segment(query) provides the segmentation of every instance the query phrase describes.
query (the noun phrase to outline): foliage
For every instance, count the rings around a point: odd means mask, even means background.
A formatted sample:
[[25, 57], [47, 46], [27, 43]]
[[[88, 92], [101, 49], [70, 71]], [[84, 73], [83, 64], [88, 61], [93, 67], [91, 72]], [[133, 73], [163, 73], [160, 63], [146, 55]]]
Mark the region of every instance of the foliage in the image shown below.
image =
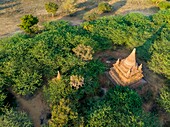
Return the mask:
[[38, 18], [33, 16], [30, 14], [31, 15], [26, 15], [21, 18], [21, 24], [18, 26], [25, 31], [27, 33], [34, 33], [37, 31], [33, 31], [32, 27], [38, 23]]
[[36, 87], [41, 86], [41, 75], [40, 75], [36, 72], [34, 71], [32, 72], [21, 70], [17, 77], [13, 80], [15, 83], [14, 87], [13, 88], [15, 92], [21, 95], [24, 95], [33, 94], [33, 92], [38, 88]]
[[152, 0], [152, 2], [158, 4], [163, 1], [166, 1], [164, 0]]
[[152, 16], [152, 19], [155, 24], [160, 26], [166, 24], [170, 24], [170, 10], [162, 10]]
[[52, 14], [53, 17], [56, 13], [58, 9], [58, 5], [56, 3], [50, 2], [48, 3], [46, 3], [45, 6], [47, 12]]
[[71, 14], [75, 12], [76, 10], [76, 4], [77, 0], [64, 0], [61, 5], [60, 8], [59, 8], [62, 13]]
[[54, 105], [58, 103], [62, 98], [66, 98], [71, 92], [71, 88], [65, 84], [63, 80], [52, 80], [49, 82], [49, 86], [47, 87], [45, 86], [43, 90], [44, 96], [48, 103]]
[[75, 54], [82, 59], [86, 61], [88, 60], [92, 60], [94, 58], [92, 56], [94, 52], [92, 48], [90, 46], [86, 46], [82, 44], [79, 44], [78, 46], [72, 49]]
[[7, 92], [6, 94], [5, 89], [7, 86], [6, 82], [4, 77], [0, 77], [0, 111], [1, 113], [1, 109], [4, 105], [4, 102], [7, 96]]
[[101, 12], [110, 12], [112, 10], [112, 6], [107, 3], [102, 2], [98, 4], [98, 10]]
[[83, 20], [88, 21], [96, 20], [98, 18], [98, 14], [94, 12], [95, 13], [91, 13], [87, 12], [89, 13], [85, 13], [83, 17]]
[[[144, 113], [142, 110], [141, 103], [142, 105], [141, 99], [138, 94], [134, 91], [126, 87], [125, 87], [118, 86], [108, 91], [105, 97], [101, 99], [97, 99], [88, 100], [87, 102], [83, 103], [83, 109], [82, 109], [84, 114], [87, 119], [85, 122], [87, 126], [93, 126], [91, 127], [98, 126], [120, 126], [124, 127], [139, 126], [150, 126], [154, 127], [159, 126], [158, 118], [157, 120], [154, 116]], [[152, 122], [153, 119], [155, 119], [155, 123]]]
[[158, 6], [161, 10], [163, 10], [170, 9], [170, 2], [166, 1], [163, 1], [159, 3]]
[[146, 42], [149, 37], [157, 30], [155, 25], [149, 20], [151, 19], [141, 14], [135, 13], [131, 13], [129, 14], [125, 16], [124, 16], [104, 17], [94, 21], [90, 22], [86, 23], [88, 22], [83, 23], [83, 28], [86, 28], [87, 25], [90, 26], [90, 32], [94, 35], [99, 36], [106, 39], [111, 40], [114, 45], [125, 45], [131, 48], [140, 46], [141, 45], [145, 42]]
[[13, 109], [4, 109], [4, 113], [6, 114], [1, 115], [0, 118], [0, 127], [33, 127], [33, 123], [32, 122], [28, 116], [25, 112], [17, 111], [16, 111]]
[[78, 89], [83, 86], [84, 82], [84, 78], [80, 76], [75, 75], [71, 75], [73, 76], [70, 76], [70, 83], [71, 87], [73, 87], [77, 89]]
[[49, 122], [49, 126], [51, 127], [55, 127], [58, 126], [56, 127], [71, 126], [78, 126], [79, 122], [78, 124], [78, 115], [74, 106], [75, 105], [72, 105], [70, 100], [61, 99], [59, 102], [60, 103], [56, 106], [55, 104], [52, 108], [52, 117]]
[[170, 53], [169, 55], [170, 49], [170, 41], [169, 34], [170, 32], [169, 25], [168, 25], [164, 27], [158, 39], [156, 39], [150, 50], [151, 54], [152, 52], [151, 60], [148, 62], [149, 66], [150, 69], [159, 74], [162, 74], [169, 79], [170, 79], [170, 70], [167, 68], [170, 68]]
[[165, 87], [161, 89], [160, 93], [160, 97], [158, 99], [159, 104], [169, 113], [170, 113], [170, 99], [169, 101], [170, 95], [170, 88], [166, 87]]

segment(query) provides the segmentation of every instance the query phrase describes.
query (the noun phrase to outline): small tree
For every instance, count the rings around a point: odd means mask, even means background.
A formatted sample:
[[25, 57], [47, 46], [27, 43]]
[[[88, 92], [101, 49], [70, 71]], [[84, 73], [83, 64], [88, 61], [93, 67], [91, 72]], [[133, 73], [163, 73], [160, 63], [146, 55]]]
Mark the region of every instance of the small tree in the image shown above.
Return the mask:
[[98, 18], [98, 14], [94, 12], [90, 13], [88, 12], [84, 14], [83, 19], [83, 20], [88, 21], [96, 20]]
[[163, 87], [160, 92], [160, 98], [158, 98], [158, 101], [161, 106], [169, 113], [170, 113], [170, 89], [167, 87]]
[[76, 10], [76, 4], [77, 0], [64, 0], [61, 4], [61, 5], [60, 9], [62, 13], [71, 14], [75, 12]]
[[110, 4], [102, 2], [103, 3], [99, 3], [98, 8], [99, 11], [102, 12], [110, 12], [112, 10], [112, 6]]
[[82, 44], [79, 44], [78, 46], [72, 49], [75, 54], [82, 59], [86, 61], [88, 60], [92, 60], [94, 58], [92, 56], [94, 52], [93, 50], [94, 49], [89, 46], [86, 46]]
[[78, 89], [83, 86], [84, 82], [84, 78], [80, 76], [75, 75], [71, 75], [73, 76], [70, 76], [70, 85], [75, 88]]
[[50, 120], [49, 121], [49, 126], [52, 127], [56, 127], [71, 126], [78, 126], [79, 122], [78, 124], [78, 114], [75, 107], [71, 102], [69, 99], [62, 99], [60, 100], [58, 105], [54, 105], [52, 108], [52, 116]]
[[52, 16], [53, 18], [56, 13], [58, 9], [58, 5], [56, 3], [50, 2], [45, 4], [45, 8], [47, 12], [52, 14]]
[[35, 29], [34, 31], [33, 26], [37, 24], [39, 22], [38, 18], [33, 16], [34, 15], [28, 14], [30, 15], [26, 15], [21, 18], [21, 24], [18, 26], [25, 31], [27, 33], [35, 33]]
[[7, 108], [3, 109], [4, 114], [0, 116], [0, 127], [33, 127], [33, 124], [31, 120], [25, 112], [17, 111], [13, 109], [5, 109]]

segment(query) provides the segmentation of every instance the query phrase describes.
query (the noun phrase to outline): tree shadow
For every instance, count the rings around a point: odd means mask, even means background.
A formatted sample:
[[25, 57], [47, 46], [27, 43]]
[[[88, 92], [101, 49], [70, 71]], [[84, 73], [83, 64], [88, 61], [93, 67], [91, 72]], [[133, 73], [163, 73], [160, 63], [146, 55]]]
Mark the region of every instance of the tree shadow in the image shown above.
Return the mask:
[[117, 2], [112, 5], [113, 9], [113, 11], [114, 13], [124, 6], [126, 5], [127, 1], [128, 0], [121, 0]]
[[[90, 1], [85, 1], [85, 2], [78, 4], [77, 6], [78, 10], [79, 8], [83, 8], [84, 6], [84, 9], [83, 9], [75, 12], [69, 15], [73, 16], [79, 16], [77, 15], [82, 16], [87, 12], [97, 7], [97, 4], [89, 2]], [[90, 3], [90, 7], [89, 5]], [[67, 16], [68, 16], [68, 15], [67, 14]]]
[[22, 3], [14, 3], [16, 4], [7, 5], [9, 6], [0, 7], [0, 11], [1, 10], [14, 7]]
[[6, 4], [11, 2], [15, 2], [17, 0], [0, 0], [0, 5]]
[[149, 61], [151, 58], [152, 54], [153, 53], [149, 51], [151, 47], [154, 43], [155, 40], [159, 37], [161, 33], [163, 28], [164, 28], [166, 24], [164, 24], [154, 33], [156, 34], [154, 34], [149, 38], [148, 38], [144, 44], [136, 48], [137, 50], [137, 52], [138, 56], [146, 61]]
[[[80, 3], [76, 5], [77, 9], [84, 8], [82, 9], [77, 11], [71, 14], [69, 14], [63, 17], [62, 19], [64, 19], [64, 17], [69, 17], [67, 16], [74, 17], [79, 17], [81, 20], [85, 13], [86, 13], [90, 11], [98, 6], [98, 3], [96, 2], [97, 3], [89, 1], [85, 1], [85, 2]], [[126, 4], [127, 0], [121, 0], [117, 2], [116, 2], [112, 5], [111, 5], [113, 8], [111, 12], [107, 13], [100, 14], [101, 16], [110, 15], [112, 13], [114, 13]]]
[[144, 15], [148, 15], [148, 16], [158, 12], [160, 9], [157, 7], [149, 7], [151, 8], [139, 9], [129, 10], [124, 13], [126, 14], [132, 12], [143, 13]]
[[118, 1], [114, 3], [110, 6], [112, 6], [112, 11], [110, 12], [108, 12], [100, 14], [100, 16], [105, 16], [109, 15], [113, 13], [114, 14], [121, 8], [126, 5], [127, 1], [128, 0], [122, 0]]

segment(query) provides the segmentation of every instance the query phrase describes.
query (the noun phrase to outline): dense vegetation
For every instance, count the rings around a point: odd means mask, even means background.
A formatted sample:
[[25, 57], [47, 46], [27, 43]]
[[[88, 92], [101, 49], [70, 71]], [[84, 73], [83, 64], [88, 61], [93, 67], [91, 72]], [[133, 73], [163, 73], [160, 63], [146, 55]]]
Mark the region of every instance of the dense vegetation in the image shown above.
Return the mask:
[[[124, 16], [106, 17], [96, 20], [88, 22], [84, 22], [81, 26], [71, 26], [69, 22], [63, 21], [51, 22], [44, 24], [44, 30], [40, 33], [34, 36], [20, 34], [0, 40], [0, 106], [3, 107], [6, 103], [5, 99], [8, 95], [8, 88], [10, 88], [16, 93], [24, 96], [27, 95], [32, 95], [39, 88], [43, 87], [44, 97], [52, 110], [52, 116], [49, 122], [49, 126], [107, 126], [143, 126], [156, 127], [160, 125], [156, 117], [151, 114], [146, 113], [141, 109], [142, 101], [139, 95], [134, 91], [126, 87], [115, 87], [109, 90], [106, 94], [101, 96], [101, 91], [98, 76], [105, 71], [105, 66], [99, 60], [92, 57], [93, 53], [112, 47], [124, 46], [131, 49], [135, 47], [137, 48], [139, 58], [147, 62], [150, 69], [170, 80], [170, 54], [170, 40], [169, 36], [170, 30], [170, 11], [167, 10], [148, 17], [141, 14], [131, 13]], [[168, 111], [167, 104], [169, 104], [169, 100], [163, 92], [158, 102]], [[76, 83], [81, 81], [82, 83], [77, 87], [70, 82], [70, 78]], [[58, 70], [61, 74], [61, 79], [57, 79], [56, 77]]]

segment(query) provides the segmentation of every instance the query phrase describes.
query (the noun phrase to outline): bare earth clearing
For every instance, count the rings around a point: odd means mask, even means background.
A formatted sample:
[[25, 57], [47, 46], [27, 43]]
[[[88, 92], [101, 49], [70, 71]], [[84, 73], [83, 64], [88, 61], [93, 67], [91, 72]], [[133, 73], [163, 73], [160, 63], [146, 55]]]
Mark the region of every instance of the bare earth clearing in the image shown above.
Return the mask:
[[[17, 32], [21, 32], [17, 25], [20, 23], [20, 19], [23, 15], [28, 14], [32, 14], [40, 19], [39, 25], [41, 26], [43, 22], [55, 20], [62, 19], [70, 21], [74, 25], [78, 25], [83, 22], [82, 18], [84, 14], [88, 11], [94, 11], [97, 5], [94, 1], [98, 0], [78, 0], [79, 4], [81, 3], [82, 7], [79, 7], [76, 15], [72, 17], [68, 16], [58, 16], [51, 18], [47, 13], [44, 7], [44, 4], [49, 1], [55, 2], [55, 0], [0, 0], [0, 38], [12, 35]], [[142, 89], [138, 91], [141, 96], [146, 98], [146, 102], [143, 104], [143, 108], [147, 111], [152, 111], [155, 107], [160, 108], [154, 104], [158, 91], [164, 83], [165, 80], [161, 77], [155, 74], [147, 68], [147, 66], [145, 62], [138, 60], [137, 59], [138, 63], [143, 63], [144, 76], [147, 83]], [[102, 14], [101, 16], [109, 15], [126, 14], [130, 12], [137, 12], [142, 13], [146, 15], [151, 15], [158, 11], [158, 8], [154, 5], [146, 1], [148, 0], [113, 0], [109, 3], [114, 7], [113, 11], [107, 14]], [[42, 92], [38, 91], [33, 97], [29, 99], [25, 99], [18, 95], [14, 94], [17, 100], [20, 105], [21, 110], [23, 110], [27, 112], [33, 120], [35, 127], [40, 127], [40, 117], [47, 117], [45, 116], [48, 112], [48, 108], [47, 104], [43, 101]], [[112, 63], [119, 58], [124, 58], [130, 53], [129, 50], [123, 49], [119, 49], [115, 51], [106, 50], [108, 51], [96, 53], [95, 57], [100, 59], [106, 64], [107, 64], [108, 70], [112, 64], [108, 64], [105, 62], [110, 59], [113, 59]], [[158, 109], [160, 119], [163, 123], [170, 120], [168, 120], [168, 115]], [[109, 81], [105, 75], [100, 77], [102, 87], [108, 87], [105, 85], [109, 83]], [[149, 95], [150, 92], [153, 95]]]
[[[28, 14], [33, 14], [33, 15], [38, 17], [40, 22], [39, 21], [39, 25], [42, 25], [43, 22], [54, 20], [62, 19], [67, 20], [73, 23], [74, 24], [79, 24], [82, 22], [82, 18], [85, 12], [90, 11], [94, 11], [97, 4], [95, 1], [101, 1], [99, 0], [78, 0], [78, 5], [82, 5], [77, 9], [76, 15], [74, 17], [66, 16], [58, 16], [54, 18], [51, 18], [47, 13], [44, 7], [44, 6], [46, 2], [51, 1], [55, 2], [55, 0], [0, 0], [0, 37], [2, 37], [12, 35], [16, 32], [20, 32], [20, 30], [17, 25], [20, 24], [20, 18], [25, 15]], [[113, 11], [107, 14], [102, 15], [100, 16], [108, 15], [125, 14], [131, 12], [137, 12], [142, 13], [146, 15], [150, 15], [158, 11], [157, 7], [149, 2], [146, 2], [150, 0], [113, 0], [109, 3], [114, 7]]]

